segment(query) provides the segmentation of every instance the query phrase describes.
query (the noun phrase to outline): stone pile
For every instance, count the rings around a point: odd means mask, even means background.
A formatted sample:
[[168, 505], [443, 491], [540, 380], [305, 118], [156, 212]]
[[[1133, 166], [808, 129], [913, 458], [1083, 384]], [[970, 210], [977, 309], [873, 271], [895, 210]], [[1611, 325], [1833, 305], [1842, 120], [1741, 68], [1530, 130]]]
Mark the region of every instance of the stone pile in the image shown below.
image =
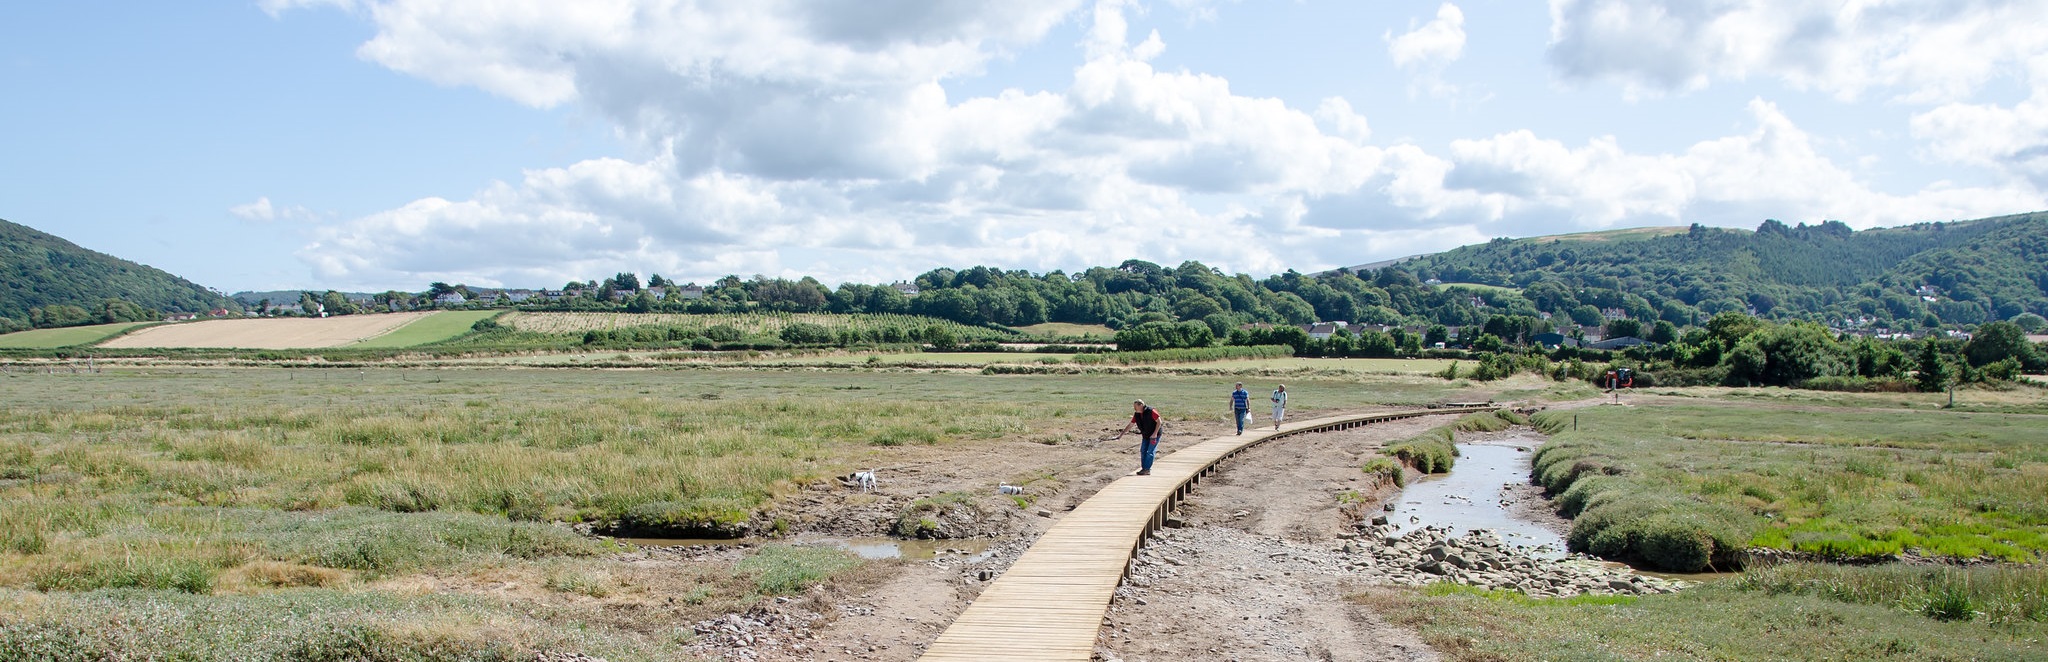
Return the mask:
[[1383, 576], [1389, 584], [1416, 585], [1446, 581], [1488, 589], [1516, 590], [1534, 597], [1566, 597], [1580, 595], [1632, 595], [1670, 593], [1685, 587], [1687, 582], [1638, 575], [1626, 567], [1578, 554], [1557, 557], [1545, 549], [1506, 544], [1491, 530], [1473, 531], [1464, 536], [1454, 536], [1444, 530], [1423, 527], [1403, 533], [1380, 516], [1360, 526], [1360, 533], [1342, 547], [1354, 569], [1366, 574]]

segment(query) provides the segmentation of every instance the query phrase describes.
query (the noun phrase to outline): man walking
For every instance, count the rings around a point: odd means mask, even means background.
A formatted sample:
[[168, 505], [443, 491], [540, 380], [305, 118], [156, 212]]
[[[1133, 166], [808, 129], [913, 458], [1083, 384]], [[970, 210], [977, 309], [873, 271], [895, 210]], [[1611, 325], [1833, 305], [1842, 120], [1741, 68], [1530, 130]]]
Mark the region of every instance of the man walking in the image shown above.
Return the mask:
[[1150, 474], [1150, 469], [1154, 461], [1163, 426], [1161, 418], [1157, 411], [1147, 406], [1141, 399], [1133, 402], [1134, 415], [1131, 420], [1116, 438], [1120, 439], [1134, 427], [1141, 433], [1141, 468], [1136, 475], [1145, 476]]
[[1246, 424], [1250, 417], [1249, 410], [1249, 394], [1242, 382], [1237, 382], [1231, 397], [1231, 410], [1236, 423], [1237, 435], [1242, 435]]

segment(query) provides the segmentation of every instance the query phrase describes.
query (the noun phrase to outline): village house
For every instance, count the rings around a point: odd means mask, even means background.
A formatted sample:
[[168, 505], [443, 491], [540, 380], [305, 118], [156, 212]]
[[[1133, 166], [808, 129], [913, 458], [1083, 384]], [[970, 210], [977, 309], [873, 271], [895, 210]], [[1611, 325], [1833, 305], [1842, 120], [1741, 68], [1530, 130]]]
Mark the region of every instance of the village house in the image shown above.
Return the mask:
[[907, 297], [916, 297], [920, 292], [919, 287], [913, 283], [903, 281], [899, 281], [889, 286]]
[[198, 313], [170, 313], [165, 316], [165, 320], [174, 322], [181, 321], [188, 321], [197, 319]]
[[514, 303], [526, 302], [535, 296], [535, 292], [531, 290], [521, 289], [516, 289], [512, 290], [506, 290], [504, 293], [505, 298]]
[[1601, 309], [1601, 313], [1604, 319], [1608, 321], [1615, 321], [1629, 318], [1627, 311], [1621, 308], [1614, 308], [1610, 307]]
[[1300, 326], [1312, 338], [1320, 340], [1332, 337], [1339, 330], [1348, 329], [1348, 322], [1340, 321], [1321, 322]]
[[693, 284], [680, 287], [672, 295], [684, 300], [693, 300], [702, 298], [705, 293], [705, 288]]
[[458, 292], [451, 292], [434, 296], [433, 303], [438, 306], [444, 306], [461, 305], [467, 303], [468, 299]]

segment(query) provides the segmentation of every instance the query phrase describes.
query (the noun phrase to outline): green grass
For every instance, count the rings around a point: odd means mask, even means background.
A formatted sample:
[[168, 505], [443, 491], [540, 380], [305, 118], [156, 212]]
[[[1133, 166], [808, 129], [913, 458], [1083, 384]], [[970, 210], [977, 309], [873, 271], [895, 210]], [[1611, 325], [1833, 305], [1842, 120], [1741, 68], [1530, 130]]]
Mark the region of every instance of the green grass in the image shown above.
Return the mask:
[[1492, 592], [1441, 583], [1418, 589], [1376, 589], [1352, 597], [1394, 623], [1414, 629], [1446, 659], [1460, 662], [1568, 660], [1606, 661], [1661, 660], [1849, 660], [1942, 661], [2038, 659], [2048, 635], [2048, 625], [2035, 621], [1999, 624], [1980, 621], [1942, 621], [1890, 605], [1858, 604], [1811, 595], [1745, 590], [1725, 580], [1673, 594], [1636, 597], [1584, 597], [1568, 599], [1533, 599], [1514, 592]]
[[158, 324], [154, 322], [132, 322], [48, 329], [37, 329], [0, 335], [0, 349], [51, 349], [96, 344], [140, 326]]
[[1557, 495], [1560, 511], [1576, 518], [1569, 541], [1573, 548], [1611, 557], [1636, 558], [1673, 570], [1695, 570], [1709, 561], [1722, 569], [1739, 562], [1741, 548], [1759, 546], [1837, 557], [1886, 557], [1908, 552], [1932, 556], [2030, 561], [2048, 555], [2048, 444], [2037, 417], [2018, 415], [1768, 408], [1728, 403], [1658, 407], [1602, 407], [1540, 415], [1538, 423], [1557, 433], [1535, 456], [1536, 479]]
[[477, 311], [442, 311], [426, 316], [386, 333], [346, 346], [350, 348], [403, 348], [451, 340], [469, 332], [476, 322], [498, 316], [502, 311], [481, 310]]
[[1895, 564], [1865, 567], [1809, 563], [1790, 563], [1751, 570], [1743, 574], [1738, 583], [1742, 588], [1774, 594], [1811, 595], [1849, 603], [1889, 606], [1939, 620], [1979, 620], [1996, 624], [2048, 622], [2048, 569], [2041, 566], [1960, 568], [1947, 566], [1914, 566]]
[[1077, 338], [1090, 336], [1107, 341], [1115, 335], [1115, 330], [1106, 326], [1064, 323], [1043, 323], [1012, 328], [1030, 335], [1046, 338]]

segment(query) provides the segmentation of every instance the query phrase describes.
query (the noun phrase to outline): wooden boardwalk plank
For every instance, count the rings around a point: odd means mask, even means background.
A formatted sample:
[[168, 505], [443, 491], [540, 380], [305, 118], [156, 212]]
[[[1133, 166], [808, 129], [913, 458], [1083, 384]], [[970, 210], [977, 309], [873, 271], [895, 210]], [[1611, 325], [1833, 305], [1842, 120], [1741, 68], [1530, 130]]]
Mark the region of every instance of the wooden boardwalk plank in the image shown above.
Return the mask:
[[1280, 430], [1263, 430], [1201, 441], [1154, 461], [1152, 476], [1126, 476], [1103, 488], [1056, 523], [998, 578], [929, 646], [919, 660], [938, 662], [954, 660], [1083, 661], [1091, 659], [1102, 618], [1138, 544], [1152, 531], [1155, 515], [1199, 475], [1236, 452], [1266, 441], [1301, 434], [1346, 429], [1366, 424], [1421, 416], [1482, 411], [1490, 407], [1421, 410], [1322, 418], [1289, 425]]

